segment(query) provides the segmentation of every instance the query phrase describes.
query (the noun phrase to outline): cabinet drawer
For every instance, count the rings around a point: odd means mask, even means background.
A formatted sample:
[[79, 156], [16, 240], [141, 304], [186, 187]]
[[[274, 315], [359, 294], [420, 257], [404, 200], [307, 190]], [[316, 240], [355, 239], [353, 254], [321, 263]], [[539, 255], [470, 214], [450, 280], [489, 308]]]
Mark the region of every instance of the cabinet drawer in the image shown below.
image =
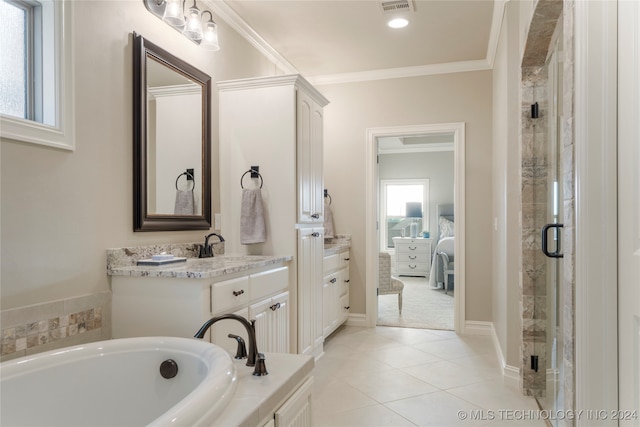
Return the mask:
[[288, 290], [289, 269], [287, 266], [259, 273], [253, 274], [249, 276], [250, 280], [251, 299], [254, 300], [270, 295], [280, 291], [284, 291]]
[[397, 252], [405, 252], [409, 253], [416, 252], [426, 252], [427, 246], [425, 243], [421, 242], [412, 243], [408, 242], [403, 242], [401, 243], [396, 243], [395, 247]]
[[339, 259], [338, 264], [339, 262], [338, 268], [343, 268], [348, 266], [349, 265], [350, 255], [349, 251], [345, 251], [347, 252], [342, 252], [338, 254]]
[[324, 257], [323, 264], [323, 271], [325, 274], [332, 271], [337, 270], [340, 264], [340, 255], [342, 254], [333, 254], [328, 256]]
[[396, 258], [397, 262], [402, 263], [409, 263], [413, 264], [420, 263], [429, 263], [429, 257], [427, 253], [423, 251], [421, 252], [417, 251], [413, 253], [409, 252], [402, 252], [397, 254]]
[[211, 305], [213, 313], [217, 313], [225, 309], [248, 304], [249, 300], [249, 276], [237, 278], [213, 284], [211, 288]]
[[407, 272], [414, 273], [422, 273], [426, 274], [430, 266], [426, 263], [418, 263], [400, 262], [397, 266], [397, 270], [398, 274], [409, 273]]

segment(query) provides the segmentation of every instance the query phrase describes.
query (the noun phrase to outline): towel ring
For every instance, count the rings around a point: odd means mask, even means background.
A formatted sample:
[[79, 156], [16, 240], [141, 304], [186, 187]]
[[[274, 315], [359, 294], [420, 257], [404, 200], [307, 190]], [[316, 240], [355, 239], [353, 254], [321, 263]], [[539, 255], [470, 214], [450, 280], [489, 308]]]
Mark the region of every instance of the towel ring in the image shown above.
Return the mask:
[[263, 178], [261, 174], [258, 171], [251, 169], [247, 171], [242, 175], [240, 180], [241, 188], [244, 189], [244, 187], [242, 183], [242, 181], [244, 177], [247, 173], [253, 173], [257, 174], [260, 179], [260, 190], [263, 186]]
[[333, 204], [332, 203], [332, 199], [330, 195], [327, 190], [328, 189], [324, 189], [324, 197], [327, 198], [328, 196], [329, 200], [329, 205]]
[[186, 175], [187, 177], [187, 179], [188, 181], [190, 176], [192, 181], [193, 181], [193, 185], [191, 191], [193, 192], [195, 188], [195, 180], [194, 176], [190, 173], [186, 172], [182, 172], [176, 179], [175, 186], [177, 191], [178, 189], [178, 182], [181, 176]]

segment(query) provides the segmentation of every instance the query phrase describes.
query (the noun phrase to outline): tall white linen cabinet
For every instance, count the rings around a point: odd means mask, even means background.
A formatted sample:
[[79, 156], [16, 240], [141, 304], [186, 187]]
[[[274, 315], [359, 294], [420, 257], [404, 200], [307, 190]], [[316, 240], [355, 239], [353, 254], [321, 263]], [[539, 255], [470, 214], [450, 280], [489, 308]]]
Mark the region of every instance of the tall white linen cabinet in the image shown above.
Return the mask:
[[[323, 190], [323, 108], [329, 101], [300, 75], [279, 76], [218, 82], [219, 94], [219, 153], [221, 200], [221, 233], [226, 240], [225, 249], [227, 254], [276, 255], [294, 255], [290, 270], [290, 351], [318, 357], [322, 352], [323, 335], [322, 314], [322, 294], [324, 237]], [[266, 242], [243, 246], [240, 241], [242, 188], [260, 188], [265, 212]], [[248, 171], [258, 165], [260, 177], [252, 178]]]

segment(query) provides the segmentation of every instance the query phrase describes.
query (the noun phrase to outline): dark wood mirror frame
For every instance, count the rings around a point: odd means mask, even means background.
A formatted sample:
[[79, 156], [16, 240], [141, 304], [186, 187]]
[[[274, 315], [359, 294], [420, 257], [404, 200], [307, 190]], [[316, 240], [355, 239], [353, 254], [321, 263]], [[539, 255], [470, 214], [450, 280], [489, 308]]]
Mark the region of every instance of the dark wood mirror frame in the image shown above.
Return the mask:
[[[134, 207], [134, 231], [159, 231], [204, 230], [211, 228], [211, 121], [210, 116], [211, 94], [211, 77], [182, 60], [177, 58], [161, 48], [145, 39], [140, 35], [133, 32], [133, 141], [134, 153], [133, 157]], [[194, 81], [202, 86], [202, 133], [203, 137], [202, 146], [202, 211], [200, 215], [184, 215], [152, 214], [148, 212], [147, 147], [147, 66], [146, 61], [149, 56], [158, 62]]]

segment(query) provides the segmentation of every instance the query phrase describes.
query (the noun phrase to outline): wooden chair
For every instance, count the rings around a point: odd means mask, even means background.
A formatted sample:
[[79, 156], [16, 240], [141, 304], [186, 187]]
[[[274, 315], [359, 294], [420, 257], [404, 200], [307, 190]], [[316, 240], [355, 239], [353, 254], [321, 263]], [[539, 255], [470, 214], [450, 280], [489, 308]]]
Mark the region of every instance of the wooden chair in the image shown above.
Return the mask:
[[382, 251], [379, 255], [379, 272], [378, 295], [398, 294], [398, 303], [399, 313], [401, 316], [403, 302], [402, 297], [404, 283], [396, 278], [391, 276], [391, 261], [390, 254]]

